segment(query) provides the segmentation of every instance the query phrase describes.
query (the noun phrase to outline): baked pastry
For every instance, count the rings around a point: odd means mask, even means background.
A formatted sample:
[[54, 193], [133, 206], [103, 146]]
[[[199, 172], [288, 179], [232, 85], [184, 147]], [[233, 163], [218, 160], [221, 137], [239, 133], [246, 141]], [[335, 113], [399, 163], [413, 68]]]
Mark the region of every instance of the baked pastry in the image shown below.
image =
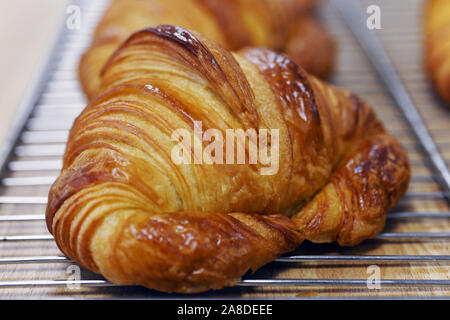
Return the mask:
[[113, 0], [95, 31], [91, 46], [83, 56], [79, 68], [79, 76], [83, 89], [90, 100], [97, 96], [100, 81], [99, 76], [101, 69], [111, 55], [124, 40], [135, 31], [145, 28], [162, 24], [174, 24], [198, 32], [232, 50], [240, 49], [246, 46], [260, 46], [269, 47], [278, 51], [284, 51], [308, 71], [319, 76], [325, 76], [331, 71], [334, 59], [334, 43], [330, 35], [311, 14], [311, 10], [317, 4], [317, 0], [157, 0]]
[[426, 63], [428, 72], [438, 92], [447, 103], [450, 103], [450, 1], [446, 0], [427, 0], [426, 6], [425, 25], [425, 31]]
[[[264, 48], [248, 48], [234, 54], [201, 35], [178, 27], [165, 25], [140, 31], [132, 35], [113, 55], [103, 70], [101, 78], [101, 94], [77, 118], [71, 130], [64, 157], [62, 172], [50, 190], [46, 215], [47, 225], [63, 253], [83, 266], [118, 284], [137, 284], [162, 291], [197, 292], [234, 285], [249, 269], [254, 270], [300, 245], [303, 239], [319, 242], [337, 242], [348, 247], [375, 236], [384, 227], [386, 212], [403, 196], [408, 184], [410, 171], [407, 157], [398, 142], [387, 133], [368, 105], [350, 92], [332, 87], [305, 72], [286, 56]], [[268, 163], [260, 158], [252, 164], [250, 142], [245, 144], [246, 160], [242, 163], [222, 160], [198, 163], [195, 141], [185, 150], [193, 162], [174, 162], [173, 151], [181, 142], [174, 132], [182, 129], [194, 136], [200, 121], [202, 129], [200, 136], [204, 139], [207, 131], [214, 128], [217, 138], [231, 129], [257, 130], [260, 148], [268, 147], [278, 166], [276, 170], [264, 173]], [[275, 130], [273, 135], [264, 134], [264, 130]], [[200, 146], [208, 146], [207, 140], [200, 140]], [[237, 149], [237, 143], [225, 151]]]

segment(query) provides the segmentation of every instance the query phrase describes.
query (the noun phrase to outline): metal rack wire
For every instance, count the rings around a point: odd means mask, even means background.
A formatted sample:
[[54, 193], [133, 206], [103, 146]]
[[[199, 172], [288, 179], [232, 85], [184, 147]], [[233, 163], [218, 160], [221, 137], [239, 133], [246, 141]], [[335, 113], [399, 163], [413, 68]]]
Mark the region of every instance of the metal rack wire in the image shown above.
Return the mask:
[[[282, 257], [253, 275], [248, 275], [238, 284], [237, 288], [208, 293], [207, 297], [303, 297], [312, 295], [325, 296], [386, 296], [405, 295], [450, 296], [450, 248], [450, 211], [444, 166], [450, 157], [450, 116], [435, 97], [423, 74], [421, 65], [417, 65], [420, 53], [420, 34], [408, 24], [417, 20], [416, 14], [420, 8], [420, 1], [395, 1], [377, 0], [366, 4], [379, 4], [386, 16], [386, 26], [379, 32], [381, 48], [386, 47], [402, 78], [408, 80], [406, 89], [414, 93], [408, 107], [418, 111], [412, 127], [409, 113], [405, 118], [376, 76], [356, 39], [346, 27], [343, 19], [331, 5], [326, 4], [323, 15], [338, 39], [341, 54], [337, 69], [331, 82], [350, 88], [377, 107], [376, 111], [387, 127], [403, 144], [409, 153], [413, 170], [412, 184], [407, 194], [388, 216], [387, 229], [375, 239], [355, 248], [339, 248], [333, 245], [304, 245], [296, 252]], [[117, 286], [83, 269], [80, 279], [68, 279], [66, 267], [75, 264], [59, 253], [50, 234], [46, 230], [44, 212], [49, 185], [54, 181], [61, 166], [61, 159], [68, 133], [74, 118], [85, 107], [85, 100], [78, 86], [76, 71], [79, 57], [89, 43], [92, 31], [107, 4], [105, 0], [92, 1], [82, 0], [75, 3], [81, 7], [83, 25], [81, 30], [73, 31], [65, 29], [57, 42], [48, 66], [25, 102], [14, 134], [0, 160], [3, 169], [0, 181], [0, 298], [17, 296], [38, 297], [47, 296], [120, 297], [167, 297], [162, 294], [140, 288]], [[380, 280], [381, 290], [372, 291], [367, 288], [366, 266], [376, 265], [387, 275]], [[417, 118], [421, 123], [437, 148], [430, 150], [430, 141], [423, 139], [424, 129], [417, 130]], [[415, 62], [407, 65], [401, 55], [406, 49], [410, 53], [406, 60]], [[436, 167], [436, 153], [443, 161]], [[70, 285], [78, 285], [78, 291], [70, 290]], [[343, 1], [333, 1], [340, 7]], [[322, 269], [327, 271], [326, 277], [321, 274]], [[401, 14], [403, 19], [396, 19]]]

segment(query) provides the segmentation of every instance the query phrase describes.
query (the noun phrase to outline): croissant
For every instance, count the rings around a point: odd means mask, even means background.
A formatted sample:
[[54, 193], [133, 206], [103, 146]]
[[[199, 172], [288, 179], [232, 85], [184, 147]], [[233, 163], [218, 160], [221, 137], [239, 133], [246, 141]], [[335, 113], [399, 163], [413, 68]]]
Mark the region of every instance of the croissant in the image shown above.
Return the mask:
[[209, 38], [232, 50], [240, 49], [246, 46], [264, 46], [280, 51], [285, 51], [299, 64], [311, 73], [323, 77], [331, 71], [334, 61], [335, 46], [332, 38], [328, 33], [311, 14], [311, 10], [317, 4], [317, 0], [177, 0], [113, 0], [95, 31], [91, 46], [83, 56], [79, 66], [79, 76], [82, 87], [89, 100], [95, 98], [99, 92], [100, 79], [99, 75], [104, 65], [108, 59], [117, 48], [131, 33], [144, 28], [164, 24], [172, 24], [200, 32]]
[[447, 103], [450, 103], [450, 2], [447, 0], [428, 0], [426, 4], [425, 27], [426, 66], [429, 74], [438, 92]]
[[[178, 27], [165, 25], [136, 32], [124, 42], [107, 63], [101, 77], [101, 94], [82, 112], [73, 125], [64, 155], [62, 172], [51, 188], [46, 214], [47, 226], [63, 253], [83, 266], [118, 284], [137, 284], [162, 291], [192, 293], [234, 285], [249, 269], [254, 270], [295, 248], [305, 239], [317, 242], [336, 241], [343, 246], [351, 246], [376, 235], [384, 226], [386, 212], [400, 199], [408, 185], [410, 173], [408, 159], [398, 142], [388, 134], [369, 106], [351, 92], [330, 86], [305, 72], [286, 56], [264, 48], [249, 48], [233, 53], [201, 35]], [[226, 154], [219, 155], [219, 147], [207, 154], [208, 146], [231, 130], [249, 132], [240, 149], [245, 158], [241, 164], [237, 160], [239, 142], [227, 147]], [[272, 166], [262, 156], [252, 163], [251, 132], [257, 132], [261, 150], [267, 147], [269, 156], [278, 155]], [[191, 162], [175, 162], [173, 155], [179, 144], [194, 141], [185, 151]], [[187, 141], [173, 134], [182, 129], [191, 135]], [[204, 147], [203, 155], [196, 152], [196, 142]], [[204, 137], [212, 130], [209, 140]]]

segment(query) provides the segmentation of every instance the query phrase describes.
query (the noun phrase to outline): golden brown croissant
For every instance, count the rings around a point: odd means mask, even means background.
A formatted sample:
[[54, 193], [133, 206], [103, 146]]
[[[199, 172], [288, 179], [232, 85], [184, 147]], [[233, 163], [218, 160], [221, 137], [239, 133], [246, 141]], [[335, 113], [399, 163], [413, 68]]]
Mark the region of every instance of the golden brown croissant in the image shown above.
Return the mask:
[[426, 7], [425, 27], [426, 57], [427, 70], [437, 90], [444, 100], [445, 99], [450, 104], [450, 1], [446, 0], [427, 0]]
[[81, 60], [79, 68], [79, 75], [83, 89], [90, 100], [96, 97], [100, 83], [99, 75], [102, 68], [110, 56], [125, 39], [134, 32], [141, 29], [162, 24], [174, 24], [191, 30], [200, 32], [209, 38], [232, 50], [240, 49], [246, 46], [264, 46], [280, 51], [284, 51], [309, 72], [319, 76], [325, 76], [331, 71], [334, 59], [334, 43], [331, 37], [309, 12], [316, 4], [318, 0], [163, 0], [113, 0], [95, 32], [92, 44]]
[[[349, 92], [332, 87], [307, 74], [287, 57], [267, 49], [249, 48], [233, 54], [203, 36], [175, 26], [161, 26], [136, 32], [118, 49], [106, 65], [102, 74], [101, 95], [86, 108], [73, 124], [65, 153], [62, 172], [50, 190], [47, 211], [47, 225], [59, 247], [69, 258], [119, 284], [137, 284], [163, 291], [196, 292], [233, 285], [249, 269], [256, 269], [298, 246], [304, 238], [317, 242], [337, 241], [342, 245], [354, 245], [377, 234], [384, 226], [386, 212], [399, 200], [407, 188], [410, 172], [407, 157], [397, 141], [387, 133], [368, 105]], [[232, 129], [257, 130], [260, 139], [264, 129], [276, 130], [278, 136], [270, 135], [261, 146], [270, 147], [270, 156], [278, 154], [277, 169], [270, 174], [262, 174], [268, 163], [263, 161], [238, 163], [219, 161], [196, 164], [195, 140], [186, 150], [195, 162], [175, 163], [172, 157], [174, 148], [180, 143], [172, 134], [181, 128], [190, 134], [198, 130], [200, 120], [202, 126], [201, 137], [213, 128], [218, 136]], [[250, 143], [245, 143], [246, 160], [250, 152]], [[229, 148], [234, 156], [235, 144]], [[199, 144], [208, 147], [205, 140]]]

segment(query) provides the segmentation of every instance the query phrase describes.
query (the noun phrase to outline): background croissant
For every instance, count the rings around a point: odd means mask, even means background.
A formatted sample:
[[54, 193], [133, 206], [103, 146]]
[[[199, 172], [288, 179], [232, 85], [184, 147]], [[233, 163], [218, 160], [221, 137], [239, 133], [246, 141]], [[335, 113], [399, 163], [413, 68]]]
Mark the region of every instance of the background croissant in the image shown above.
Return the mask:
[[323, 77], [331, 71], [334, 59], [334, 43], [331, 37], [311, 14], [311, 9], [317, 4], [318, 0], [163, 0], [113, 0], [95, 32], [91, 46], [82, 58], [79, 68], [79, 73], [82, 86], [89, 99], [93, 99], [97, 96], [100, 83], [99, 75], [102, 68], [111, 55], [124, 40], [135, 31], [145, 28], [162, 24], [172, 24], [200, 32], [209, 38], [232, 50], [240, 49], [246, 46], [263, 46], [286, 52], [299, 64], [311, 73]]
[[[102, 94], [86, 108], [74, 123], [67, 145], [62, 172], [50, 190], [47, 212], [47, 225], [61, 250], [71, 259], [119, 284], [138, 284], [163, 291], [196, 292], [232, 285], [249, 269], [254, 270], [298, 246], [305, 238], [315, 242], [337, 241], [340, 245], [354, 245], [377, 234], [384, 226], [386, 212], [399, 200], [407, 188], [410, 172], [407, 157], [397, 141], [387, 133], [368, 105], [350, 92], [334, 88], [307, 74], [287, 57], [266, 49], [251, 48], [233, 54], [212, 41], [175, 26], [160, 26], [135, 33], [115, 53], [104, 69], [101, 86]], [[193, 132], [195, 120], [202, 121], [204, 129], [215, 128], [219, 130], [256, 128], [279, 129], [279, 171], [274, 175], [261, 175], [261, 164], [177, 165], [171, 160], [171, 151], [177, 143], [170, 138], [174, 130], [181, 128]]]
[[426, 52], [426, 62], [428, 72], [438, 92], [446, 102], [450, 104], [450, 1], [446, 0], [427, 0], [426, 5], [425, 29]]

